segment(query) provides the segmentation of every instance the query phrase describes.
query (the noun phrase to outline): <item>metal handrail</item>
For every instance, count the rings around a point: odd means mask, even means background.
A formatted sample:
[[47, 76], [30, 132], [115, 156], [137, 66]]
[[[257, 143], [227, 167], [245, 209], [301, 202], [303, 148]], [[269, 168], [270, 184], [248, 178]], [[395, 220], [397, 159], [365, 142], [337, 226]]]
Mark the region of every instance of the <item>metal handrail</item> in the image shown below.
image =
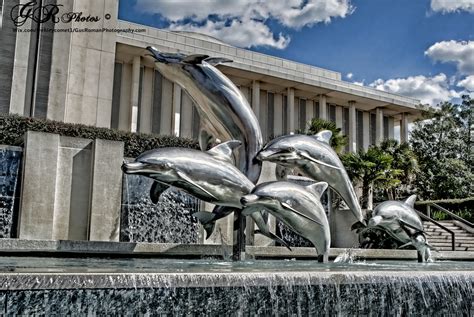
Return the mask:
[[428, 203], [427, 206], [432, 206], [441, 211], [444, 212], [449, 215], [456, 220], [470, 227], [470, 228], [474, 228], [474, 224], [457, 215], [441, 206], [435, 203]]
[[455, 240], [456, 242], [455, 236], [455, 232], [454, 232], [441, 224], [433, 219], [427, 216], [421, 212], [417, 210], [416, 211], [421, 218], [423, 219], [431, 222], [440, 228], [451, 234], [452, 250], [453, 251], [455, 251], [456, 246], [455, 245]]

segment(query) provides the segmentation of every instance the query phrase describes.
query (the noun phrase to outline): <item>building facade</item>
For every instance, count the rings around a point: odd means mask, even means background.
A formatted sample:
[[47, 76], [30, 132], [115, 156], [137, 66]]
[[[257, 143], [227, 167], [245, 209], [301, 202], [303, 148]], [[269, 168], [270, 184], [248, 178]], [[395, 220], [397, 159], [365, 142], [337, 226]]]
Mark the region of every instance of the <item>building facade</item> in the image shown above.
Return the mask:
[[[317, 117], [335, 122], [349, 138], [348, 150], [353, 151], [378, 143], [386, 138], [398, 137], [403, 141], [407, 141], [409, 120], [419, 115], [418, 100], [381, 91], [343, 81], [340, 73], [234, 47], [204, 35], [184, 32], [172, 32], [118, 20], [118, 0], [43, 0], [44, 4], [61, 5], [60, 10], [66, 12], [81, 12], [83, 16], [98, 16], [100, 21], [86, 24], [80, 20], [38, 23], [28, 18], [20, 28], [15, 26], [10, 16], [16, 5], [29, 2], [24, 0], [12, 0], [3, 2], [0, 35], [0, 112], [117, 129], [127, 131], [196, 137], [199, 130], [199, 118], [192, 101], [181, 87], [165, 78], [156, 70], [152, 59], [146, 55], [145, 47], [151, 45], [164, 52], [180, 52], [186, 54], [203, 54], [231, 59], [234, 63], [218, 66], [241, 90], [248, 100], [260, 123], [264, 139], [304, 129], [311, 118]], [[98, 32], [62, 32], [61, 29], [82, 29], [86, 27], [110, 30]], [[24, 32], [24, 30], [49, 28], [41, 32]], [[401, 131], [396, 136], [394, 130]]]

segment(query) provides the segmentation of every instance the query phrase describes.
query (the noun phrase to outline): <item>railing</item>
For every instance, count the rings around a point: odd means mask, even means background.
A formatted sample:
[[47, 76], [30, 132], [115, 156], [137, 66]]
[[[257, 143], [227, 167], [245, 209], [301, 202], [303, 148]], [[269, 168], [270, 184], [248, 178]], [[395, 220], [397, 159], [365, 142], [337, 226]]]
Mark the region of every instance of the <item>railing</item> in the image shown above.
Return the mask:
[[474, 228], [474, 224], [461, 217], [446, 209], [435, 203], [428, 203], [427, 206], [427, 216], [430, 217], [431, 217], [431, 207], [433, 207], [440, 211], [441, 211], [447, 214], [453, 218], [454, 219], [462, 223], [471, 228]]
[[455, 251], [456, 245], [455, 247], [456, 240], [455, 236], [455, 232], [454, 232], [441, 224], [423, 213], [417, 210], [416, 210], [419, 216], [423, 219], [429, 221], [434, 224], [438, 227], [447, 232], [451, 235], [451, 245], [452, 251]]

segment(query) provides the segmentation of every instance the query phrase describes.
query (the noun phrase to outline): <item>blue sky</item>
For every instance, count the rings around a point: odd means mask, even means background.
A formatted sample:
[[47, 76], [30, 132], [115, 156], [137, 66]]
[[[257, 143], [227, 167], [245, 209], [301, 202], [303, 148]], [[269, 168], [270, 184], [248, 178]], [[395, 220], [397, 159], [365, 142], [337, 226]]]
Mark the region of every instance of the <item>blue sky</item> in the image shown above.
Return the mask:
[[211, 35], [236, 46], [341, 72], [344, 80], [421, 99], [425, 103], [435, 104], [442, 101], [456, 100], [461, 94], [474, 92], [474, 0], [277, 0], [268, 1], [252, 0], [121, 0], [119, 15], [121, 19], [166, 29], [197, 31]]

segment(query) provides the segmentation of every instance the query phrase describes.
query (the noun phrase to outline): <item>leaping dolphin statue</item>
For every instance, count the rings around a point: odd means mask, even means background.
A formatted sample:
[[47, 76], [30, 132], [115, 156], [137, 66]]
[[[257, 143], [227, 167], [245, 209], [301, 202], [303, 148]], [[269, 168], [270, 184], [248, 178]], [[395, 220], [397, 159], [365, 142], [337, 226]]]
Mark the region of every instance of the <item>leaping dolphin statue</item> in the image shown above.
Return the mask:
[[233, 61], [223, 58], [212, 58], [207, 55], [190, 55], [163, 53], [152, 47], [146, 47], [155, 60], [155, 65], [162, 75], [182, 87], [188, 94], [196, 106], [201, 120], [201, 129], [199, 139], [201, 150], [205, 151], [212, 137], [225, 141], [232, 140], [240, 140], [244, 146], [237, 157], [237, 166], [253, 184], [257, 184], [261, 171], [261, 162], [255, 159], [257, 152], [261, 149], [263, 141], [259, 123], [245, 97], [232, 81], [214, 66]]
[[386, 201], [376, 206], [373, 212], [373, 216], [368, 222], [367, 228], [377, 227], [383, 230], [392, 237], [404, 244], [402, 247], [409, 245], [413, 245], [418, 251], [423, 262], [431, 260], [431, 254], [430, 249], [432, 248], [428, 243], [424, 233], [423, 223], [414, 208], [414, 204], [416, 199], [416, 195], [412, 195], [404, 201]]
[[288, 135], [279, 137], [271, 141], [258, 153], [257, 158], [262, 161], [270, 161], [287, 168], [296, 168], [309, 177], [317, 181], [324, 181], [328, 183], [330, 187], [336, 191], [346, 203], [358, 221], [364, 224], [364, 217], [357, 197], [352, 184], [342, 163], [335, 151], [332, 149], [329, 142], [332, 136], [331, 131], [325, 130], [313, 135]]
[[307, 239], [315, 246], [318, 256], [318, 261], [327, 263], [331, 239], [328, 220], [323, 207], [320, 201], [321, 196], [328, 186], [326, 182], [315, 183], [305, 187], [291, 182], [281, 181], [258, 184], [250, 194], [246, 195], [241, 198], [242, 205], [246, 207], [243, 211], [244, 216], [260, 209], [254, 207], [261, 206], [283, 222], [298, 234]]
[[[255, 185], [241, 172], [233, 164], [232, 151], [241, 145], [241, 141], [233, 140], [218, 145], [205, 152], [193, 149], [172, 147], [155, 149], [143, 153], [130, 163], [124, 162], [122, 166], [123, 172], [127, 174], [136, 174], [145, 176], [156, 180], [150, 191], [151, 200], [156, 203], [162, 191], [171, 186], [181, 189], [202, 200], [217, 205], [212, 213], [206, 212], [201, 212], [194, 214], [204, 226], [208, 239], [214, 228], [215, 221], [228, 215], [234, 211], [243, 209], [239, 198], [251, 192]], [[259, 228], [258, 232], [285, 245], [284, 241], [279, 238], [270, 231], [260, 212], [254, 212], [252, 217]]]

